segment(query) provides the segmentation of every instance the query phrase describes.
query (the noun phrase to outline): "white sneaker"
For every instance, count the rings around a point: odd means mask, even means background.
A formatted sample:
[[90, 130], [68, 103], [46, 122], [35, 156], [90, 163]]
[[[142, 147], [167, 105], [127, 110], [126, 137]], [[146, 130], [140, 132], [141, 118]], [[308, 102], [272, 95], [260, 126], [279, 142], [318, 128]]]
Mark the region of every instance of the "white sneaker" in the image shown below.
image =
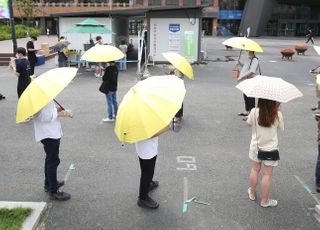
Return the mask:
[[114, 122], [114, 119], [104, 118], [101, 120], [104, 122]]

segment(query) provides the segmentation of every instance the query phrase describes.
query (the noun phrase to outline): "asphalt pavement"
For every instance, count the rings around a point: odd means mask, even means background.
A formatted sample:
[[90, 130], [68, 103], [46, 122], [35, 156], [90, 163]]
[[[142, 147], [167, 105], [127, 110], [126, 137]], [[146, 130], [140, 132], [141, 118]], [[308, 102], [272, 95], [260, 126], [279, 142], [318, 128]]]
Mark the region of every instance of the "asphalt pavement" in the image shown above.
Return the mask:
[[[225, 61], [238, 58], [239, 50], [226, 51], [221, 44], [224, 38], [205, 38], [208, 62], [194, 66], [195, 80], [185, 79], [187, 93], [184, 103], [183, 129], [178, 133], [168, 132], [159, 138], [159, 153], [156, 166], [155, 179], [160, 181], [160, 187], [150, 195], [161, 204], [158, 210], [145, 210], [136, 205], [140, 172], [138, 160], [133, 144], [122, 145], [115, 136], [112, 123], [102, 123], [101, 119], [106, 116], [106, 104], [104, 95], [97, 91], [102, 79], [95, 78], [92, 72], [80, 71], [74, 81], [56, 98], [63, 106], [72, 110], [75, 117], [62, 119], [63, 136], [60, 151], [61, 163], [59, 167], [59, 178], [63, 178], [71, 164], [76, 165], [63, 190], [72, 194], [71, 200], [66, 202], [51, 202], [43, 190], [43, 175], [44, 153], [41, 144], [35, 143], [33, 126], [32, 122], [15, 125], [15, 112], [17, 101], [16, 88], [17, 78], [5, 67], [0, 67], [0, 92], [8, 98], [0, 102], [0, 201], [45, 201], [50, 203], [49, 215], [46, 224], [46, 229], [50, 230], [163, 229], [228, 229], [232, 230], [245, 229], [291, 229], [320, 229], [318, 217], [313, 209], [317, 203], [297, 179], [313, 190], [314, 172], [317, 154], [317, 125], [310, 109], [316, 105], [314, 78], [308, 70], [319, 65], [320, 58], [311, 46], [304, 56], [294, 55], [293, 61], [281, 61], [280, 49], [304, 42], [304, 38], [267, 38], [256, 39], [266, 51], [258, 55], [263, 75], [280, 77], [294, 84], [303, 92], [304, 96], [283, 105], [285, 130], [279, 137], [281, 161], [274, 171], [270, 198], [278, 199], [279, 207], [262, 209], [258, 202], [261, 197], [259, 189], [257, 202], [250, 201], [247, 195], [250, 165], [248, 154], [251, 135], [251, 128], [236, 114], [244, 109], [242, 94], [235, 86], [236, 82], [228, 75], [236, 61]], [[130, 88], [137, 82], [137, 78], [135, 65], [130, 65], [128, 71], [119, 73], [118, 102]], [[187, 209], [183, 210], [184, 197], [189, 199], [195, 196], [200, 200], [211, 204], [207, 205], [191, 202]], [[149, 68], [152, 75], [164, 74], [167, 70], [164, 65]], [[55, 66], [52, 60], [35, 70], [38, 75]]]

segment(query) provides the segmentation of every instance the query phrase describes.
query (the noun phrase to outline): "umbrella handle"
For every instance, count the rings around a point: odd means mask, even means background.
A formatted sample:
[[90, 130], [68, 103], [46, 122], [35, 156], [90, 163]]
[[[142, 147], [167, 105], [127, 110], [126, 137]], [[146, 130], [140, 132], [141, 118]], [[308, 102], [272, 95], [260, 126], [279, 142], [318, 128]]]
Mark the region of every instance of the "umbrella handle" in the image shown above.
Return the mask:
[[53, 100], [58, 106], [60, 106], [61, 109], [64, 110], [66, 109], [59, 103], [54, 99]]

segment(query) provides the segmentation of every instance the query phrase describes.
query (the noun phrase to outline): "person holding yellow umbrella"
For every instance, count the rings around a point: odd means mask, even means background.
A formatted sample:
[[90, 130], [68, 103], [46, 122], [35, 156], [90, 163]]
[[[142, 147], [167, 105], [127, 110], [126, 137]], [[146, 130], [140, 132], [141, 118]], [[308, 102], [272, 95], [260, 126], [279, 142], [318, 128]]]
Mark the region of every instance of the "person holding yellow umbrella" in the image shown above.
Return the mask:
[[[33, 80], [28, 86], [22, 94], [18, 102], [16, 116], [16, 122], [18, 123], [22, 122], [31, 116], [33, 117], [35, 136], [36, 141], [42, 143], [46, 154], [44, 170], [45, 174], [44, 186], [44, 190], [49, 193], [51, 200], [65, 201], [70, 199], [71, 195], [65, 192], [59, 191], [59, 188], [64, 185], [64, 181], [57, 181], [57, 169], [60, 162], [59, 155], [60, 140], [62, 135], [60, 120], [61, 117], [72, 117], [72, 113], [66, 110], [53, 99], [70, 83], [70, 81], [75, 77], [77, 70], [76, 68], [63, 67], [50, 70]], [[56, 107], [55, 102], [60, 106]]]
[[[185, 76], [194, 81], [194, 77], [193, 70], [188, 60], [184, 57], [177, 53], [173, 52], [166, 52], [161, 54], [172, 64], [174, 68], [170, 70], [170, 75], [174, 75], [183, 80]], [[175, 116], [173, 121], [177, 123], [180, 123], [182, 119], [183, 115], [183, 102], [180, 109]]]
[[115, 132], [119, 140], [123, 142], [135, 143], [136, 151], [138, 155], [141, 171], [139, 191], [139, 197], [137, 203], [140, 207], [152, 209], [158, 208], [159, 204], [148, 196], [148, 192], [153, 189], [159, 186], [159, 182], [153, 180], [155, 165], [158, 152], [158, 136], [169, 129], [169, 125], [177, 111], [179, 110], [186, 92], [183, 81], [176, 77], [170, 76], [153, 76], [139, 82], [128, 91], [119, 106], [115, 127]]
[[[244, 59], [242, 63], [239, 59], [238, 64], [242, 67], [237, 81], [241, 81], [252, 78], [256, 75], [258, 74], [258, 69], [261, 76], [261, 73], [259, 65], [259, 61], [257, 57], [255, 56], [255, 52], [253, 51], [248, 51], [248, 57]], [[237, 115], [242, 116], [244, 116], [244, 120], [246, 120], [250, 112], [255, 106], [255, 98], [251, 97], [247, 97], [247, 95], [243, 94], [243, 96], [245, 104], [245, 112], [240, 113]]]
[[[259, 61], [254, 52], [263, 52], [263, 50], [259, 44], [253, 40], [246, 37], [233, 37], [224, 41], [222, 44], [235, 48], [239, 48], [240, 52], [238, 60], [236, 66], [232, 71], [232, 76], [238, 80], [236, 81], [242, 81], [253, 77], [258, 74], [258, 68], [261, 76], [261, 69], [260, 71]], [[244, 99], [245, 103], [245, 111], [237, 114], [240, 116], [244, 116], [243, 120], [247, 120], [247, 117], [251, 110], [251, 109], [255, 107], [255, 98], [251, 98], [243, 94]], [[248, 53], [248, 57], [242, 62], [240, 61], [242, 50], [246, 50]], [[243, 67], [239, 72], [237, 66]]]

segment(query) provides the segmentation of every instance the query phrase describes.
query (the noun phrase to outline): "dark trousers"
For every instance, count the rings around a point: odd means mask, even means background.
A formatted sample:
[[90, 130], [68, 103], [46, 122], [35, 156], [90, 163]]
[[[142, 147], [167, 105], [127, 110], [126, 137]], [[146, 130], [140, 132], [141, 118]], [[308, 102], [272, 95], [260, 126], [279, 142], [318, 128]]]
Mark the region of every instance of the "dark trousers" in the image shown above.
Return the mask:
[[139, 158], [140, 165], [141, 171], [140, 183], [139, 196], [140, 199], [146, 199], [146, 198], [148, 195], [150, 182], [152, 181], [154, 174], [154, 172], [156, 161], [157, 156], [154, 157], [150, 159], [143, 159]]
[[180, 109], [176, 114], [175, 116], [176, 118], [180, 118], [183, 117], [183, 103]]
[[34, 71], [36, 63], [37, 62], [30, 62], [30, 76], [34, 75]]
[[312, 43], [313, 44], [314, 44], [314, 40], [313, 37], [308, 37], [307, 41], [306, 42], [307, 44], [310, 40]]
[[316, 178], [316, 186], [319, 187], [320, 187], [320, 144], [318, 144], [318, 154], [316, 166], [316, 170], [315, 174]]
[[57, 172], [58, 165], [60, 164], [59, 153], [60, 139], [54, 139], [48, 138], [41, 140], [42, 145], [43, 143], [45, 154], [46, 152], [45, 165], [44, 169], [45, 177], [45, 185], [49, 187], [49, 192], [55, 193], [58, 189]]
[[247, 97], [244, 93], [243, 95], [245, 103], [245, 110], [250, 112], [253, 107], [254, 109], [255, 105], [255, 98], [249, 97]]

